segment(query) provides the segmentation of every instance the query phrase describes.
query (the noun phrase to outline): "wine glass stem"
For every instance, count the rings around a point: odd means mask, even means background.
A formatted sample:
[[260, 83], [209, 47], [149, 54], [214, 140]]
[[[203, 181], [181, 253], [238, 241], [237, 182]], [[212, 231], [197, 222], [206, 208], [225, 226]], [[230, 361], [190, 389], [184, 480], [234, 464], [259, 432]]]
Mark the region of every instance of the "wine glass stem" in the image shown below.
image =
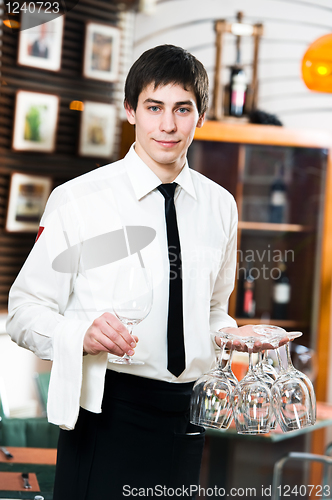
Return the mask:
[[285, 348], [287, 359], [287, 368], [289, 369], [293, 368], [292, 360], [291, 357], [290, 352], [289, 341], [286, 345], [285, 343]]
[[131, 335], [133, 330], [134, 324], [129, 323], [125, 325], [127, 326], [126, 327], [130, 335]]
[[229, 352], [229, 355], [225, 368], [226, 371], [231, 369], [231, 366], [234, 350], [232, 345], [231, 348]]
[[263, 353], [261, 350], [258, 354], [258, 365], [257, 365], [259, 369], [262, 369], [263, 359]]
[[[134, 324], [130, 323], [128, 323], [125, 325], [130, 335], [131, 335], [133, 330]], [[131, 355], [130, 357], [129, 355], [125, 353], [123, 356], [124, 359], [129, 360], [131, 359]]]
[[285, 370], [283, 364], [281, 357], [279, 348], [278, 348], [274, 351], [276, 351], [279, 367], [280, 371], [284, 371]]
[[223, 361], [223, 357], [225, 349], [226, 342], [223, 340], [221, 340], [221, 347], [218, 359], [218, 367], [221, 368], [222, 368]]
[[253, 360], [252, 358], [253, 350], [251, 346], [248, 350], [249, 358], [249, 371], [250, 373], [253, 369]]

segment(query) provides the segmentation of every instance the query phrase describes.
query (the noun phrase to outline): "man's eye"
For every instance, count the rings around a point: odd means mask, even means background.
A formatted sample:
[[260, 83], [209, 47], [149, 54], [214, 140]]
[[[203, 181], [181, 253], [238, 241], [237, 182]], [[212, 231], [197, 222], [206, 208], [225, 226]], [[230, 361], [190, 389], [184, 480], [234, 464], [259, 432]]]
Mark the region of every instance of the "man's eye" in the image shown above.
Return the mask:
[[178, 111], [182, 114], [189, 112], [189, 109], [185, 108], [179, 108], [179, 110]]
[[149, 106], [151, 107], [147, 108], [153, 112], [155, 112], [159, 110], [159, 107], [157, 106]]

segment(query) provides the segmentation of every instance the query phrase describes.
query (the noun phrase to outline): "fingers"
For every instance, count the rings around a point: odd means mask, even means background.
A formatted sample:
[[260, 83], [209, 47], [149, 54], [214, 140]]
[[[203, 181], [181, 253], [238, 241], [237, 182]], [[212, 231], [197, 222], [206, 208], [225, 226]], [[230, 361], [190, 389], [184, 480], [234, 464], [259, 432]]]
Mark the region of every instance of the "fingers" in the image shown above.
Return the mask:
[[83, 345], [84, 352], [90, 354], [97, 354], [100, 352], [108, 352], [117, 356], [122, 356], [125, 354], [132, 356], [138, 340], [137, 336], [134, 336], [130, 334], [125, 326], [113, 315], [109, 313], [104, 313], [103, 315], [95, 319], [92, 324], [88, 329], [85, 335]]

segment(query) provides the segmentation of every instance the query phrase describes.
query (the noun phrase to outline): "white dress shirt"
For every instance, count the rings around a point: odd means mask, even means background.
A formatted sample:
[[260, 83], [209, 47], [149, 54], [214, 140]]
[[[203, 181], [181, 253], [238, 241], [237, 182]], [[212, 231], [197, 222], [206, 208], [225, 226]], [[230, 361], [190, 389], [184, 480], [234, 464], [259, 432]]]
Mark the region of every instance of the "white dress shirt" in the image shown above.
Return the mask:
[[[164, 198], [157, 188], [161, 181], [136, 153], [133, 146], [125, 158], [67, 182], [52, 192], [41, 220], [42, 232], [10, 291], [7, 331], [17, 344], [30, 350], [43, 359], [53, 360], [48, 400], [48, 421], [67, 429], [74, 429], [80, 406], [97, 413], [101, 411], [106, 368], [150, 378], [176, 383], [193, 381], [210, 369], [215, 359], [215, 347], [211, 333], [225, 326], [236, 326], [235, 321], [227, 314], [228, 300], [234, 284], [236, 261], [237, 211], [234, 199], [225, 189], [185, 165], [176, 180], [175, 202], [181, 247], [186, 368], [178, 379], [167, 370], [167, 325], [169, 282], [169, 266], [164, 204]], [[138, 238], [140, 254], [145, 266], [152, 269], [154, 293], [152, 311], [134, 330], [139, 339], [134, 357], [143, 361], [145, 365], [122, 365], [108, 364], [108, 353], [82, 356], [84, 334], [93, 320], [106, 311], [112, 312], [112, 294], [117, 268], [126, 261], [138, 262], [137, 248], [130, 248], [131, 242], [113, 247], [114, 237], [123, 235], [131, 226], [152, 228], [156, 236], [144, 246], [143, 238]]]

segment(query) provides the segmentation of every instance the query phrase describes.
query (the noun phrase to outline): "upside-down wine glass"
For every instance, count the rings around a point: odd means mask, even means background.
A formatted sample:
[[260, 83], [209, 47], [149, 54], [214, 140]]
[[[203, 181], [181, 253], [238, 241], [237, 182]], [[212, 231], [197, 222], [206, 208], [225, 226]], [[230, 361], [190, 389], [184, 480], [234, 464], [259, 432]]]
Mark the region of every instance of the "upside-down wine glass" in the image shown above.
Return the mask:
[[289, 345], [286, 343], [287, 363], [287, 367], [284, 367], [282, 361], [279, 349], [276, 349], [277, 356], [280, 367], [280, 372], [278, 378], [274, 383], [271, 390], [273, 401], [272, 399], [273, 408], [279, 424], [283, 432], [288, 432], [296, 429], [300, 429], [312, 425], [313, 415], [313, 410], [312, 403], [307, 386], [301, 378], [297, 376], [296, 370], [293, 367], [289, 352]]
[[[259, 351], [258, 354], [258, 361], [254, 368], [255, 372], [261, 381], [262, 380], [269, 388], [271, 392], [271, 390], [272, 386], [277, 377], [277, 374], [274, 379], [272, 378], [271, 373], [272, 372], [267, 373], [264, 368], [263, 357], [264, 354], [263, 351]], [[275, 429], [276, 425], [276, 418], [274, 412], [272, 412], [270, 424], [270, 428], [271, 430]]]
[[248, 348], [249, 358], [249, 368], [247, 373], [244, 378], [240, 381], [233, 391], [231, 399], [232, 403], [233, 413], [237, 431], [240, 434], [256, 434], [269, 432], [272, 413], [272, 399], [271, 392], [267, 384], [258, 377], [253, 368], [253, 361], [252, 357], [254, 344], [257, 338], [253, 337], [248, 337], [243, 339]]
[[290, 346], [290, 350], [292, 358], [293, 365], [295, 369], [306, 375], [310, 380], [313, 384], [317, 375], [318, 367], [317, 356], [314, 350], [306, 347], [305, 346], [292, 343]]
[[237, 382], [234, 381], [234, 378], [228, 378], [224, 368], [222, 368], [223, 360], [223, 355], [225, 347], [225, 342], [222, 342], [221, 350], [218, 362], [218, 366], [198, 379], [194, 385], [191, 398], [190, 413], [190, 421], [195, 424], [218, 429], [227, 429], [229, 426], [233, 417], [230, 398], [233, 389]]
[[[310, 379], [306, 374], [299, 370], [294, 367], [291, 356], [289, 342], [284, 347], [286, 352], [287, 364], [287, 370], [296, 377], [300, 379], [305, 385], [308, 391], [309, 395], [309, 416], [311, 424], [315, 424], [316, 420], [316, 398], [314, 388], [312, 383]], [[290, 337], [294, 338], [299, 335], [300, 332], [290, 332]]]
[[[131, 335], [134, 326], [138, 324], [146, 318], [150, 311], [152, 306], [153, 296], [152, 275], [150, 269], [144, 267], [125, 265], [119, 267], [113, 293], [113, 311], [118, 318], [126, 327]], [[143, 365], [143, 361], [136, 360], [126, 354], [119, 358], [110, 358], [109, 362], [118, 364], [135, 365]]]

